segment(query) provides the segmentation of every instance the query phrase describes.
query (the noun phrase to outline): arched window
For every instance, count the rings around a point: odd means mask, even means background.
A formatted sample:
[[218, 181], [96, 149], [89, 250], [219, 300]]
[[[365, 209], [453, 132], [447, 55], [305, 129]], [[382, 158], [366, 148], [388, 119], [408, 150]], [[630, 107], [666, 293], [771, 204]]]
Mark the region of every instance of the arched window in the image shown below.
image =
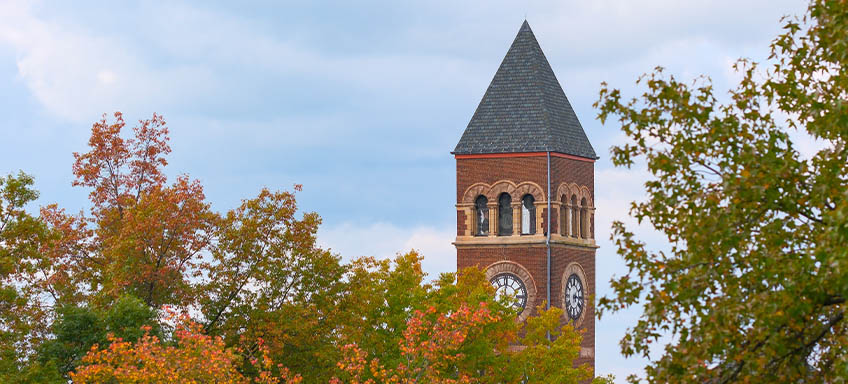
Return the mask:
[[588, 207], [587, 203], [586, 198], [582, 198], [581, 203], [580, 215], [581, 229], [580, 234], [582, 239], [588, 238], [589, 227], [588, 216]]
[[484, 236], [488, 235], [489, 229], [489, 222], [488, 201], [486, 197], [480, 194], [475, 201], [475, 223], [474, 234], [478, 236]]
[[579, 206], [578, 208], [576, 195], [572, 195], [571, 200], [571, 237], [578, 237], [579, 231], [578, 232], [579, 227], [578, 212]]
[[521, 234], [535, 234], [535, 211], [534, 198], [531, 194], [526, 194], [522, 199], [522, 207], [521, 211], [522, 215], [521, 219]]
[[513, 226], [512, 219], [513, 219], [511, 203], [511, 196], [505, 192], [500, 194], [498, 202], [498, 235], [505, 236], [512, 235], [513, 231]]
[[566, 196], [562, 194], [561, 198], [560, 215], [560, 234], [563, 236], [568, 236], [569, 232], [570, 215], [570, 211], [568, 207], [568, 200]]

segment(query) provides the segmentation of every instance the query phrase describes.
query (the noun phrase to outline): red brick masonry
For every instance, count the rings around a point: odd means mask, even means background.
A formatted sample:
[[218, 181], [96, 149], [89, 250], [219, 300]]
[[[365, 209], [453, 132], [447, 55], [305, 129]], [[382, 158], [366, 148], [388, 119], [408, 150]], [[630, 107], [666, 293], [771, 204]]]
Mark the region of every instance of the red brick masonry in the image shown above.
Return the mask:
[[[542, 304], [546, 297], [546, 252], [543, 233], [538, 233], [534, 236], [524, 236], [518, 235], [487, 238], [486, 244], [457, 241], [457, 269], [473, 266], [483, 268], [501, 261], [509, 261], [522, 265], [530, 274], [533, 281], [524, 284], [536, 284], [536, 302], [526, 304], [529, 309]], [[547, 194], [547, 167], [545, 153], [539, 154], [506, 154], [500, 157], [489, 155], [467, 158], [457, 157], [457, 204], [461, 203], [466, 190], [477, 182], [493, 185], [499, 181], [507, 180], [517, 184], [529, 181], [538, 184]], [[581, 243], [557, 242], [552, 243], [551, 272], [551, 304], [560, 308], [563, 304], [563, 293], [564, 273], [567, 265], [577, 262], [586, 278], [584, 282], [588, 304], [578, 324], [578, 328], [585, 331], [582, 346], [584, 350], [577, 364], [588, 363], [594, 367], [595, 326], [593, 301], [595, 297], [595, 246], [593, 240]], [[557, 186], [563, 183], [572, 183], [587, 187], [594, 202], [594, 161], [558, 156], [551, 156], [551, 192], [556, 194]], [[464, 209], [457, 209], [457, 236], [463, 236], [468, 231]], [[552, 233], [559, 234], [559, 204], [552, 204]], [[590, 238], [594, 239], [594, 220], [589, 224]], [[551, 203], [561, 201], [556, 195]], [[546, 210], [542, 210], [542, 221], [546, 216]], [[563, 322], [567, 321], [567, 315], [563, 316]]]

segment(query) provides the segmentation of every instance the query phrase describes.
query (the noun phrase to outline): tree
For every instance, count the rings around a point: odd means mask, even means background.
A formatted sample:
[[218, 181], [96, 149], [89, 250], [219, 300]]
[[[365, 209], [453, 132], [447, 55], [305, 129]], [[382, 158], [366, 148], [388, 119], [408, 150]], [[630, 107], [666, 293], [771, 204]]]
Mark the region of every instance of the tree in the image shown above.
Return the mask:
[[397, 366], [385, 366], [377, 357], [367, 363], [367, 354], [354, 344], [349, 344], [343, 347], [345, 360], [338, 364], [346, 373], [346, 381], [336, 378], [330, 383], [362, 383], [373, 379], [378, 383], [416, 382], [427, 383], [474, 383], [481, 382], [481, 377], [501, 378], [491, 365], [483, 365], [476, 353], [469, 355], [465, 351], [483, 352], [487, 355], [495, 355], [495, 349], [479, 350], [469, 345], [486, 339], [480, 335], [492, 324], [497, 323], [499, 319], [487, 309], [485, 302], [473, 309], [464, 305], [450, 314], [437, 314], [435, 307], [430, 307], [426, 312], [416, 311], [410, 319], [400, 344], [402, 360]]
[[[105, 116], [93, 125], [88, 152], [74, 154], [74, 185], [90, 189], [91, 212], [70, 215], [54, 204], [41, 209], [41, 218], [48, 234], [38, 245], [38, 255], [49, 264], [33, 275], [51, 296], [47, 311], [60, 314], [53, 330], [76, 324], [66, 338], [55, 333], [44, 354], [65, 373], [75, 368], [83, 352], [96, 341], [106, 342], [103, 321], [108, 308], [121, 305], [121, 296], [137, 297], [153, 311], [169, 305], [182, 309], [199, 309], [201, 316], [196, 319], [210, 335], [221, 336], [228, 347], [250, 342], [253, 345], [241, 351], [255, 351], [261, 339], [270, 356], [305, 372], [328, 375], [336, 360], [333, 331], [339, 314], [335, 311], [344, 270], [339, 257], [317, 247], [315, 237], [320, 219], [315, 213], [298, 213], [294, 193], [262, 190], [256, 198], [245, 200], [241, 206], [222, 215], [212, 212], [199, 183], [182, 174], [170, 185], [164, 171], [170, 151], [167, 125], [160, 114], [139, 122], [128, 139], [122, 114], [116, 112], [111, 123]], [[89, 316], [91, 321], [65, 323], [64, 312]], [[248, 363], [239, 368], [258, 375]], [[87, 331], [93, 338], [74, 338]], [[324, 368], [309, 370], [319, 364]]]
[[[130, 138], [125, 138], [123, 115], [116, 113], [113, 123], [104, 118], [93, 125], [88, 152], [74, 155], [75, 185], [91, 189], [89, 213], [69, 214], [56, 205], [42, 207], [39, 218], [28, 215], [23, 206], [37, 198], [27, 175], [0, 179], [0, 300], [0, 318], [0, 382], [66, 382], [69, 378], [78, 383], [216, 381], [243, 383], [328, 382], [334, 377], [427, 382], [541, 382], [552, 376], [567, 383], [592, 377], [589, 367], [573, 367], [581, 337], [569, 327], [560, 329], [561, 312], [545, 312], [542, 322], [531, 321], [523, 339], [511, 305], [494, 299], [491, 285], [479, 269], [441, 276], [431, 285], [421, 268], [422, 257], [414, 250], [389, 261], [363, 257], [345, 265], [339, 256], [317, 246], [318, 214], [298, 212], [295, 193], [264, 190], [222, 215], [211, 210], [200, 184], [184, 175], [169, 184], [164, 172], [169, 147], [166, 124], [160, 115], [139, 122]], [[355, 373], [338, 362], [360, 355], [386, 370]], [[158, 315], [166, 308], [196, 315], [180, 317], [174, 332]], [[539, 335], [554, 334], [555, 342]], [[527, 347], [513, 352], [518, 343]]]
[[[341, 345], [356, 344], [359, 349], [370, 356], [379, 356], [384, 364], [394, 365], [399, 364], [401, 357], [401, 341], [409, 319], [416, 310], [425, 310], [428, 293], [432, 287], [425, 280], [425, 275], [421, 267], [422, 256], [414, 251], [404, 254], [400, 254], [393, 260], [388, 259], [378, 260], [368, 257], [359, 258], [352, 261], [346, 274], [347, 288], [340, 303], [340, 308], [344, 317], [340, 324], [340, 341]], [[334, 361], [339, 361], [340, 355]]]
[[[642, 316], [622, 341], [622, 353], [648, 356], [650, 346], [666, 333], [673, 336], [660, 358], [645, 368], [648, 382], [841, 382], [848, 374], [848, 330], [845, 319], [848, 290], [848, 165], [848, 112], [845, 102], [848, 91], [848, 2], [813, 0], [803, 18], [784, 18], [785, 31], [772, 42], [770, 59], [764, 66], [743, 59], [735, 65], [742, 78], [725, 103], [720, 101], [707, 77], [690, 83], [677, 80], [659, 68], [637, 81], [646, 88], [641, 97], [626, 101], [618, 90], [603, 85], [597, 105], [601, 121], [616, 117], [631, 142], [611, 149], [615, 165], [629, 167], [642, 158], [654, 177], [646, 183], [647, 200], [633, 204], [631, 214], [640, 221], [646, 220], [667, 236], [672, 248], [667, 252], [652, 251], [619, 221], [613, 225], [613, 239], [630, 272], [612, 281], [614, 296], [600, 299], [601, 314], [643, 303]], [[790, 137], [791, 130], [804, 132], [826, 144], [810, 158], [802, 157]]]
[[299, 376], [290, 374], [284, 368], [280, 377], [271, 375], [268, 370], [274, 365], [265, 354], [261, 360], [252, 361], [261, 372], [253, 379], [243, 375], [238, 370], [240, 359], [236, 350], [226, 347], [222, 338], [205, 335], [201, 331], [201, 327], [183, 315], [178, 320], [177, 328], [174, 332], [174, 345], [166, 344], [158, 337], [146, 333], [135, 343], [123, 340], [110, 335], [109, 340], [111, 344], [104, 350], [95, 345], [83, 359], [83, 364], [71, 376], [74, 383], [86, 384], [105, 383], [195, 383], [201, 382], [230, 383], [260, 383], [273, 384], [278, 383], [295, 384], [301, 381]]
[[158, 313], [147, 306], [139, 299], [129, 296], [120, 297], [108, 310], [101, 310], [75, 305], [67, 305], [57, 308], [57, 317], [51, 327], [52, 338], [41, 344], [38, 348], [37, 360], [42, 364], [55, 366], [60, 374], [65, 377], [77, 367], [83, 357], [94, 345], [107, 345], [110, 338], [134, 342], [146, 334], [156, 336], [161, 335], [158, 321]]
[[22, 172], [15, 176], [0, 177], [0, 382], [20, 381], [24, 376], [36, 376], [47, 382], [47, 379], [36, 372], [27, 372], [27, 364], [34, 352], [36, 346], [44, 339], [47, 332], [46, 326], [48, 313], [42, 307], [42, 291], [36, 277], [39, 272], [49, 267], [48, 261], [44, 259], [39, 251], [40, 245], [48, 235], [46, 227], [39, 219], [26, 212], [25, 206], [38, 198], [38, 193], [32, 188], [33, 178]]
[[[521, 339], [521, 345], [525, 347], [510, 357], [510, 364], [524, 380], [518, 381], [525, 384], [564, 383], [583, 383], [588, 381], [594, 376], [591, 368], [587, 366], [574, 366], [572, 362], [579, 358], [582, 333], [575, 330], [571, 324], [561, 325], [560, 322], [564, 311], [556, 306], [546, 310], [540, 306], [537, 310], [538, 316], [528, 318], [525, 330], [525, 335]], [[598, 377], [592, 382], [596, 384], [612, 382], [612, 376]]]
[[[482, 271], [470, 267], [459, 274], [443, 274], [434, 285], [426, 285], [415, 295], [420, 300], [397, 306], [387, 306], [381, 312], [387, 320], [371, 327], [376, 330], [372, 335], [360, 334], [361, 340], [344, 345], [342, 350], [343, 359], [337, 364], [342, 372], [330, 382], [335, 384], [424, 383], [577, 383], [592, 379], [592, 369], [586, 365], [574, 367], [574, 361], [579, 355], [581, 335], [569, 325], [561, 326], [562, 311], [555, 307], [548, 311], [538, 308], [541, 315], [528, 321], [526, 330], [520, 332], [522, 324], [515, 321], [516, 311], [508, 304], [495, 301], [493, 289]], [[405, 280], [409, 282], [417, 280], [414, 276], [424, 276], [420, 271], [420, 257], [415, 252], [399, 256], [395, 262], [399, 275], [414, 278], [398, 279], [390, 277], [384, 281]], [[403, 319], [403, 326], [389, 327], [390, 319]], [[377, 270], [392, 275], [392, 270], [385, 271], [384, 267]], [[373, 338], [383, 338], [382, 342], [374, 343]], [[553, 334], [553, 339], [546, 338], [548, 333]], [[597, 384], [607, 379], [596, 379]]]
[[230, 211], [221, 220], [215, 232], [216, 241], [211, 250], [213, 261], [208, 267], [209, 280], [198, 288], [203, 294], [199, 300], [203, 318], [204, 332], [215, 335], [222, 335], [229, 345], [244, 343], [252, 344], [254, 349], [261, 339], [272, 359], [302, 374], [308, 382], [326, 381], [331, 373], [338, 356], [335, 348], [338, 328], [343, 315], [338, 308], [339, 298], [345, 286], [342, 279], [345, 269], [338, 256], [316, 246], [316, 233], [321, 220], [316, 213], [307, 213], [300, 219], [296, 218], [297, 206], [294, 193], [262, 191], [256, 198], [246, 200], [236, 209]]
[[201, 184], [181, 175], [169, 186], [163, 168], [167, 163], [165, 157], [171, 150], [168, 144], [168, 130], [162, 116], [154, 114], [150, 120], [141, 120], [133, 130], [133, 137], [125, 140], [121, 135], [125, 124], [121, 113], [115, 113], [115, 122], [109, 123], [105, 116], [93, 125], [88, 152], [74, 155], [74, 185], [90, 188], [91, 216], [70, 216], [53, 204], [42, 210], [42, 217], [60, 236], [45, 247], [47, 254], [58, 267], [50, 278], [54, 283], [58, 301], [65, 303], [94, 302], [105, 305], [124, 294], [132, 294], [154, 308], [167, 304], [186, 306], [194, 302], [193, 279], [201, 276], [201, 253], [208, 248], [217, 218], [206, 203]]

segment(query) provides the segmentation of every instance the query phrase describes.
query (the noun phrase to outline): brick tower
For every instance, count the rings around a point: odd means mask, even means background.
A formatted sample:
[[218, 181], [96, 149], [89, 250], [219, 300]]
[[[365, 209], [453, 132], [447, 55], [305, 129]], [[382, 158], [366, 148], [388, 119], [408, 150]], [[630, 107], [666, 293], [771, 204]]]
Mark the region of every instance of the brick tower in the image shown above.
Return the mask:
[[484, 269], [498, 294], [509, 293], [521, 311], [519, 321], [535, 313], [535, 307], [545, 302], [564, 309], [563, 323], [570, 321], [585, 332], [579, 362], [594, 365], [594, 309], [590, 299], [595, 293], [594, 186], [594, 162], [597, 156], [526, 20], [521, 27], [454, 151], [457, 175], [457, 269], [474, 266]]

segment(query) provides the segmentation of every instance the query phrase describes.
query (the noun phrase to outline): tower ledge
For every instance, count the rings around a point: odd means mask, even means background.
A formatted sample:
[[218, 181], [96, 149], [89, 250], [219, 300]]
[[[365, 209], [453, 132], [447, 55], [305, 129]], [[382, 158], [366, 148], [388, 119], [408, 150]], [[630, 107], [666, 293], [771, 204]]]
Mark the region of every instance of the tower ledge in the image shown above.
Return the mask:
[[[465, 247], [526, 246], [534, 246], [545, 247], [545, 235], [522, 235], [520, 236], [457, 236], [456, 241], [452, 243], [458, 248]], [[574, 238], [557, 234], [551, 234], [551, 246], [563, 246], [584, 248], [595, 249], [599, 248], [593, 239], [586, 239]]]

